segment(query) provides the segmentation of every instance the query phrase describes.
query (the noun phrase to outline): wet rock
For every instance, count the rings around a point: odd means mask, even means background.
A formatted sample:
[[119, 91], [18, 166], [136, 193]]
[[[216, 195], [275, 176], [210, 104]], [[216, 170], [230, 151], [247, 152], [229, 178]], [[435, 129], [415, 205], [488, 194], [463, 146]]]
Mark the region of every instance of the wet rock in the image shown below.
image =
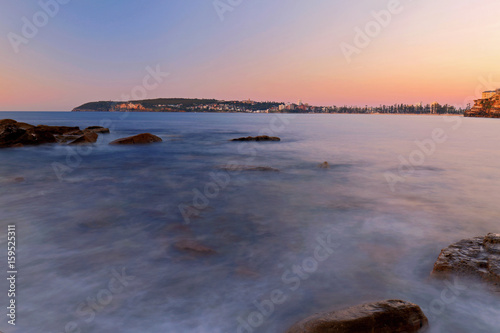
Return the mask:
[[180, 240], [174, 244], [174, 248], [180, 251], [194, 253], [192, 254], [211, 255], [216, 253], [216, 251], [210, 248], [205, 246], [194, 240]]
[[230, 172], [249, 171], [255, 171], [274, 172], [281, 172], [279, 171], [281, 170], [270, 167], [258, 166], [235, 165], [227, 165], [229, 166], [224, 166], [220, 168], [222, 169]]
[[85, 131], [83, 135], [79, 137], [70, 143], [70, 145], [85, 145], [92, 144], [96, 142], [98, 138], [98, 134], [90, 131]]
[[116, 140], [110, 143], [112, 145], [121, 145], [140, 144], [146, 144], [164, 141], [160, 138], [156, 136], [149, 133], [143, 133], [145, 134], [141, 134]]
[[322, 163], [318, 165], [318, 167], [324, 169], [328, 169], [330, 168], [329, 163], [325, 161], [325, 162]]
[[478, 237], [462, 240], [442, 250], [434, 266], [432, 273], [434, 277], [448, 278], [452, 275], [479, 279], [491, 285], [495, 290], [500, 291], [500, 234], [496, 233], [491, 233], [484, 237]]
[[252, 137], [248, 136], [250, 137], [245, 137], [233, 139], [230, 141], [253, 141], [257, 142], [266, 141], [280, 141], [282, 140], [278, 137], [262, 136]]
[[99, 126], [90, 126], [92, 127], [88, 127], [83, 131], [90, 131], [99, 134], [109, 134], [110, 132], [111, 131], [107, 128], [106, 128]]
[[40, 130], [49, 133], [53, 135], [69, 135], [77, 133], [81, 130], [80, 129], [79, 127], [56, 126], [39, 125], [35, 127], [39, 129]]
[[399, 300], [388, 300], [385, 301], [360, 305], [334, 312], [314, 315], [296, 324], [289, 329], [286, 333], [401, 333], [424, 332], [429, 322], [418, 305]]
[[21, 123], [11, 119], [0, 120], [0, 148], [13, 147], [20, 147], [32, 145], [37, 145], [53, 143], [60, 143], [73, 142], [79, 139], [78, 143], [84, 141], [95, 142], [97, 139], [96, 134], [92, 131], [81, 131], [78, 127], [56, 126], [50, 126], [42, 125], [36, 126], [24, 123]]

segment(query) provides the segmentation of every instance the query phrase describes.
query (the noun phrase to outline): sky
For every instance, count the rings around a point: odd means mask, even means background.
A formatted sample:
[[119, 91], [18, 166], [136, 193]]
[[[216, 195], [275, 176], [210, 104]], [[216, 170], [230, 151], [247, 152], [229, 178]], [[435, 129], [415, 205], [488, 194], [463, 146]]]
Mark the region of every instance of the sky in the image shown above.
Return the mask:
[[481, 91], [500, 88], [500, 67], [498, 63], [500, 52], [500, 1], [496, 0], [359, 0], [355, 1], [335, 0], [141, 0], [26, 0], [20, 1], [0, 0], [0, 111], [67, 111], [89, 101], [174, 97], [293, 102], [301, 101], [314, 105], [373, 105], [401, 103], [409, 104], [437, 102], [459, 106], [469, 104]]

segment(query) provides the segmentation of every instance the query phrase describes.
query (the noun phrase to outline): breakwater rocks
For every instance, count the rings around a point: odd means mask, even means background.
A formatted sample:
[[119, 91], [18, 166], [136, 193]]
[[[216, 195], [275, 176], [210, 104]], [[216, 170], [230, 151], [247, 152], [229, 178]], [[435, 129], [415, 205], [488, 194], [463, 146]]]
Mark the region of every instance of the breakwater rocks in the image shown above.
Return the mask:
[[36, 126], [29, 124], [20, 122], [10, 119], [4, 119], [0, 121], [0, 148], [31, 146], [55, 143], [75, 145], [90, 144], [97, 141], [98, 133], [109, 133], [109, 129], [97, 126], [87, 128], [81, 131], [79, 127], [53, 126], [40, 125]]
[[286, 333], [399, 333], [407, 332], [405, 333], [424, 332], [428, 325], [428, 320], [418, 305], [400, 300], [388, 300], [384, 301], [360, 305], [338, 311], [326, 313], [316, 314], [297, 323], [290, 328]]
[[238, 138], [230, 140], [230, 141], [237, 142], [267, 142], [280, 141], [282, 140], [278, 137], [262, 136], [258, 136], [254, 137], [248, 136], [250, 137], [246, 137]]
[[432, 272], [432, 276], [444, 278], [448, 278], [453, 275], [461, 277], [475, 278], [485, 282], [490, 285], [493, 289], [500, 292], [500, 234], [496, 233], [491, 233], [484, 237], [478, 237], [462, 240], [442, 250], [435, 264]]
[[143, 144], [147, 144], [151, 143], [162, 142], [163, 140], [157, 136], [153, 135], [149, 133], [144, 133], [137, 135], [133, 136], [119, 139], [114, 141], [109, 144], [112, 145], [124, 145]]

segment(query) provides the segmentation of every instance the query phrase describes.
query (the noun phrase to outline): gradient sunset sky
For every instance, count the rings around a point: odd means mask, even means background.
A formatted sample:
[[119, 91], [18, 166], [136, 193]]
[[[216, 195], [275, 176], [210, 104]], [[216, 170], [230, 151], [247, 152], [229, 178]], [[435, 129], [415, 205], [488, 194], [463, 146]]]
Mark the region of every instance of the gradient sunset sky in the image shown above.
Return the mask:
[[[340, 45], [355, 45], [356, 29], [364, 30], [367, 25], [373, 27], [373, 12], [386, 11], [395, 0], [361, 0], [357, 1], [333, 0], [231, 0], [219, 0], [223, 3], [240, 3], [222, 14], [217, 12], [213, 0], [119, 0], [73, 0], [59, 7], [59, 11], [15, 52], [10, 40], [14, 33], [22, 37], [23, 16], [33, 23], [33, 16], [42, 19], [40, 1], [21, 1], [2, 0], [0, 16], [0, 110], [67, 111], [86, 102], [101, 100], [119, 100], [142, 82], [147, 73], [146, 67], [159, 67], [170, 74], [156, 89], [148, 91], [147, 98], [168, 97], [269, 100], [295, 102], [299, 99], [314, 105], [371, 105], [438, 101], [443, 104], [464, 105], [482, 90], [500, 88], [500, 0], [471, 1], [461, 0], [400, 0], [397, 11], [379, 32], [373, 30], [369, 45], [361, 47], [348, 62]], [[45, 3], [57, 0], [41, 0]]]

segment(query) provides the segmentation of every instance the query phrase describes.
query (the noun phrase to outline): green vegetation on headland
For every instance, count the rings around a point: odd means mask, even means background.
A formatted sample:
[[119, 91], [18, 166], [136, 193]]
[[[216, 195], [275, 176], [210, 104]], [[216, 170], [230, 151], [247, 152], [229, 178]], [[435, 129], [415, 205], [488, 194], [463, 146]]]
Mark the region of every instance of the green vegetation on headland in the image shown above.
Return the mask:
[[435, 103], [424, 105], [420, 104], [412, 105], [401, 104], [387, 105], [381, 105], [377, 107], [339, 106], [314, 106], [300, 102], [296, 104], [292, 103], [272, 102], [258, 102], [249, 100], [243, 101], [227, 101], [212, 99], [161, 98], [159, 99], [139, 100], [126, 102], [106, 101], [92, 102], [81, 105], [73, 110], [75, 112], [222, 112], [273, 113], [329, 113], [364, 114], [463, 114], [466, 110], [447, 105], [442, 105]]

